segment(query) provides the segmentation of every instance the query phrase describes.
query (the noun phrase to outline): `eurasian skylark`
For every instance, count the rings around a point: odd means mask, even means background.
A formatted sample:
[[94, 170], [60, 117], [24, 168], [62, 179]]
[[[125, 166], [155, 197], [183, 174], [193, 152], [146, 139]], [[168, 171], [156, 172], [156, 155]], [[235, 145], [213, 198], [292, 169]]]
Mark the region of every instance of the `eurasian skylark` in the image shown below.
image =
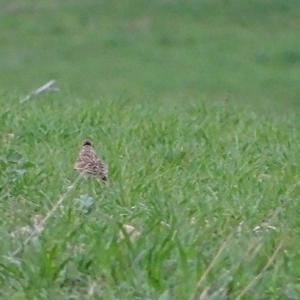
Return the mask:
[[82, 175], [82, 176], [87, 177], [91, 177], [96, 179], [104, 183], [107, 183], [108, 179], [108, 169], [106, 165], [103, 160], [99, 157], [97, 155], [92, 146], [92, 143], [88, 140], [86, 140], [82, 145], [80, 151], [79, 156], [74, 165], [74, 169]]

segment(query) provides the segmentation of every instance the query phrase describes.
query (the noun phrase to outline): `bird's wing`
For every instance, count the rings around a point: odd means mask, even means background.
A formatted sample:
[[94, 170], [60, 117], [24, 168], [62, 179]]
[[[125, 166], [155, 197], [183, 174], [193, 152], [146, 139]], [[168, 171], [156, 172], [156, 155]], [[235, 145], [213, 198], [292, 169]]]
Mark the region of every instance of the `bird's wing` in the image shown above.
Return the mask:
[[74, 170], [80, 171], [84, 169], [85, 169], [86, 165], [86, 162], [82, 160], [80, 159], [81, 158], [77, 159], [74, 165]]

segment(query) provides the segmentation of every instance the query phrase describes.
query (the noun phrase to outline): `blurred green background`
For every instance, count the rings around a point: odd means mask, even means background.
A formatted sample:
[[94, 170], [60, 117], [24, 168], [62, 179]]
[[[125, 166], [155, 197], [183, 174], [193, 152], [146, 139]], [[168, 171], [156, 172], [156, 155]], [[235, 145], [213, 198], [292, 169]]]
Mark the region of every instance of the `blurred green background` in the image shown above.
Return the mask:
[[1, 1], [0, 13], [0, 89], [2, 94], [14, 94], [19, 97], [38, 87], [51, 79], [56, 79], [63, 92], [80, 97], [108, 97], [112, 99], [131, 97], [141, 100], [156, 99], [169, 102], [181, 100], [218, 101], [226, 100], [279, 111], [283, 112], [298, 109], [300, 89], [300, 0], [251, 0], [247, 1], [233, 0], [130, 0], [114, 1], [84, 0], [49, 1], [43, 0], [21, 0]]
[[[208, 299], [213, 300], [240, 299], [300, 299], [299, 203], [300, 195], [299, 149], [300, 41], [300, 0], [112, 0], [0, 0], [0, 223], [0, 299], [155, 299], [163, 300]], [[76, 177], [73, 166], [81, 145], [85, 138], [92, 139], [96, 151], [109, 165], [110, 187], [106, 189], [92, 181], [83, 181], [72, 191], [68, 188]], [[21, 105], [19, 99], [52, 79], [56, 79], [61, 92], [42, 96]], [[66, 195], [62, 208], [57, 210], [38, 237], [30, 235], [36, 229], [33, 222], [47, 216], [62, 195]], [[135, 243], [118, 239], [122, 224], [134, 225], [141, 234]], [[20, 255], [12, 255], [28, 237], [33, 237]]]

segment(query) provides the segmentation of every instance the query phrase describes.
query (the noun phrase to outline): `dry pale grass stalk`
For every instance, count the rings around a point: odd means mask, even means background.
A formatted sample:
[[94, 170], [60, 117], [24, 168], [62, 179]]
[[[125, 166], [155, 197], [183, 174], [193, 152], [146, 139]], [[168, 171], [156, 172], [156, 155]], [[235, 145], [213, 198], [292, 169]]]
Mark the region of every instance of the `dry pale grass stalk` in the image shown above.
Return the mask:
[[38, 96], [39, 94], [52, 91], [52, 92], [56, 92], [60, 90], [59, 89], [56, 85], [55, 82], [56, 84], [55, 80], [50, 80], [48, 82], [24, 97], [23, 96], [20, 100], [20, 103], [23, 103], [29, 100], [33, 97]]
[[89, 285], [88, 287], [87, 294], [89, 297], [93, 297], [95, 293], [96, 287], [97, 289], [97, 283], [94, 281], [92, 281]]
[[38, 223], [35, 223], [38, 221], [34, 220], [34, 225], [33, 230], [32, 230], [30, 235], [25, 240], [20, 247], [15, 250], [12, 254], [12, 256], [15, 256], [21, 253], [21, 252], [27, 244], [29, 244], [31, 240], [35, 237], [39, 236], [44, 231], [47, 221], [54, 215], [57, 210], [61, 205], [66, 198], [66, 197], [74, 188], [77, 184], [81, 178], [80, 176], [75, 179], [75, 180], [60, 197], [58, 200], [44, 218], [39, 218]]
[[277, 247], [270, 258], [269, 258], [267, 262], [260, 272], [255, 276], [241, 292], [236, 298], [236, 300], [240, 300], [259, 280], [262, 276], [265, 271], [272, 265], [276, 258], [283, 245], [284, 240], [281, 240]]
[[200, 295], [199, 300], [209, 300], [209, 293], [210, 287], [206, 287], [202, 292]]
[[[232, 231], [224, 241], [218, 250], [216, 254], [209, 265], [204, 272], [198, 282], [196, 286], [196, 292], [201, 289], [204, 282], [210, 272], [214, 266], [218, 259], [226, 248], [231, 240], [235, 231]], [[191, 296], [190, 299], [194, 299], [194, 296]]]
[[[245, 254], [244, 256], [245, 260], [249, 261], [254, 258], [264, 244], [263, 240], [264, 236], [260, 236], [258, 239], [252, 240], [249, 244], [248, 242], [248, 246], [244, 252]], [[273, 212], [267, 220], [263, 221], [266, 222], [272, 223], [277, 218], [279, 214], [283, 209], [284, 208], [280, 207]], [[201, 294], [199, 299], [207, 299], [209, 298], [208, 293], [209, 288], [205, 288]], [[230, 271], [231, 275], [233, 275], [240, 266], [244, 260], [240, 260]], [[220, 286], [220, 289], [224, 289], [228, 283], [226, 282]], [[239, 227], [238, 230], [240, 229]], [[204, 297], [207, 296], [206, 298]]]
[[[258, 239], [260, 240], [256, 240], [249, 244], [246, 250], [245, 251], [246, 254], [251, 252], [252, 250], [255, 254], [259, 252], [264, 243], [262, 242], [262, 238]], [[237, 264], [233, 266], [233, 267], [230, 271], [230, 273], [233, 277], [233, 275], [238, 269], [241, 265], [244, 260], [240, 260]], [[222, 289], [226, 287], [228, 283], [226, 282], [220, 286], [220, 289]], [[245, 260], [250, 261], [250, 256], [246, 256], [245, 254]], [[255, 255], [253, 255], [252, 254], [251, 259], [255, 259]]]
[[[280, 213], [281, 212], [283, 211], [283, 207], [278, 207], [270, 216], [269, 218], [262, 221], [261, 224], [256, 226], [257, 227], [263, 227], [265, 223], [266, 224], [269, 226], [276, 220]], [[245, 253], [245, 258], [251, 259], [252, 258], [256, 256], [263, 244], [264, 243], [255, 243], [254, 241], [254, 247], [248, 247], [247, 251]], [[263, 240], [264, 236], [260, 236], [262, 237], [259, 237], [258, 242], [260, 242]]]
[[[225, 249], [229, 243], [232, 237], [234, 232], [232, 232], [223, 243], [220, 247], [218, 251], [208, 267], [207, 268], [200, 279], [197, 284], [197, 289], [195, 290], [200, 290], [202, 287], [205, 280], [210, 272], [214, 266], [217, 260]], [[246, 250], [245, 251], [245, 259], [249, 260], [253, 258], [259, 251], [261, 248], [263, 244], [262, 239], [263, 241], [263, 237], [259, 237], [258, 239], [249, 244]], [[263, 223], [267, 222], [268, 224], [273, 223], [276, 218], [277, 218], [279, 214], [283, 209], [283, 207], [278, 207], [270, 216], [269, 218], [264, 220]], [[209, 287], [205, 287], [207, 288], [204, 288], [201, 294], [199, 299], [208, 299], [209, 297], [208, 293], [209, 289]], [[241, 260], [233, 269], [232, 267], [231, 273], [234, 273], [238, 268], [241, 264]], [[227, 283], [224, 283], [221, 287], [221, 289], [225, 287]], [[262, 272], [270, 266], [268, 264], [262, 271]], [[190, 297], [190, 299], [195, 299], [194, 295]], [[241, 231], [240, 225], [237, 230], [237, 231]]]

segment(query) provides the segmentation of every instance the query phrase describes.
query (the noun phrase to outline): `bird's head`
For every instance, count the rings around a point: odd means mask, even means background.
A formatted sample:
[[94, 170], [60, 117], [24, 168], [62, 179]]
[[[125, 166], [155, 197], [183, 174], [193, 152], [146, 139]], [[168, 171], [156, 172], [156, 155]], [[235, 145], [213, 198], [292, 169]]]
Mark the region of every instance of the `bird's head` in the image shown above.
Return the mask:
[[92, 146], [92, 144], [90, 140], [85, 140], [83, 144], [83, 146]]

